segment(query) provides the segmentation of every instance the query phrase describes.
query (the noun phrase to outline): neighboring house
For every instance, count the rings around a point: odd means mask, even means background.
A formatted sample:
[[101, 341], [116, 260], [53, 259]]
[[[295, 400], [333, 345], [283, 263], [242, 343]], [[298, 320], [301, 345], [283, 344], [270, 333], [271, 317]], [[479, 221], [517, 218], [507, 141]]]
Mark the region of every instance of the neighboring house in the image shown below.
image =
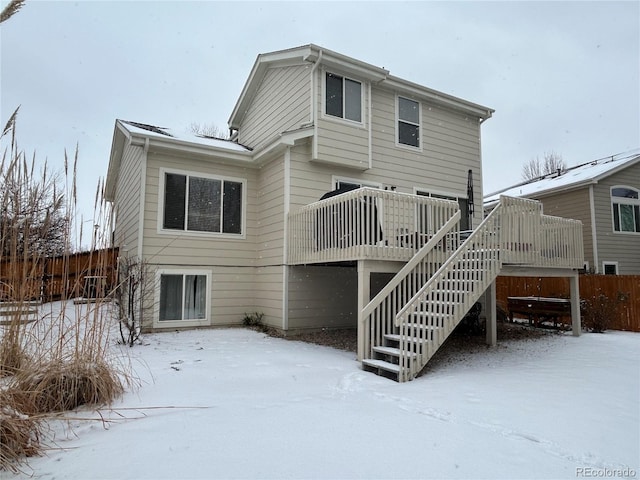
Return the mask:
[[[264, 323], [287, 332], [324, 328], [358, 327], [359, 354], [366, 367], [404, 381], [412, 378], [482, 294], [511, 257], [520, 264], [555, 266], [557, 275], [573, 275], [573, 268], [582, 266], [581, 245], [574, 244], [560, 262], [538, 264], [529, 254], [528, 238], [509, 236], [513, 256], [482, 243], [503, 238], [480, 229], [482, 210], [474, 198], [482, 198], [481, 125], [494, 110], [389, 75], [389, 71], [311, 44], [301, 47], [259, 55], [229, 119], [231, 140], [213, 139], [140, 123], [116, 120], [105, 193], [115, 212], [114, 241], [123, 256], [142, 259], [155, 271], [154, 298], [145, 303], [144, 329], [238, 325], [246, 314], [262, 312]], [[442, 303], [429, 315], [402, 323], [397, 315], [416, 311], [415, 303], [428, 295]], [[420, 353], [412, 352], [397, 334], [422, 322], [419, 333], [430, 346]], [[459, 230], [473, 230], [473, 250], [461, 251]], [[535, 202], [517, 201], [516, 207], [541, 219]], [[458, 281], [444, 285], [434, 273], [447, 262], [441, 273]], [[488, 339], [495, 344], [495, 327]]]
[[497, 204], [500, 195], [505, 195], [539, 200], [543, 204], [544, 214], [582, 220], [585, 255], [585, 270], [596, 273], [630, 275], [640, 275], [640, 154], [634, 154], [618, 155], [568, 168], [560, 173], [553, 173], [532, 181], [508, 188], [487, 196], [484, 200], [487, 207]]

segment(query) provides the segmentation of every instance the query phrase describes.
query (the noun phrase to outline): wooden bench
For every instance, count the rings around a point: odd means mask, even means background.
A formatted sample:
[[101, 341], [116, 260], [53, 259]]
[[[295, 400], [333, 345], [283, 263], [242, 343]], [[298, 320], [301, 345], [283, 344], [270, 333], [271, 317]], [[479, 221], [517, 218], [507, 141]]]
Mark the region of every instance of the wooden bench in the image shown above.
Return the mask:
[[544, 321], [553, 321], [555, 327], [557, 327], [558, 321], [561, 317], [571, 317], [571, 303], [570, 299], [528, 296], [530, 297], [507, 297], [509, 316], [509, 320], [513, 323], [514, 314], [521, 314], [526, 315], [530, 323], [537, 325]]
[[7, 325], [12, 323], [19, 314], [20, 319], [20, 323], [29, 323], [37, 320], [39, 313], [38, 307], [41, 305], [41, 301], [26, 301], [22, 302], [10, 301], [0, 301], [0, 325]]

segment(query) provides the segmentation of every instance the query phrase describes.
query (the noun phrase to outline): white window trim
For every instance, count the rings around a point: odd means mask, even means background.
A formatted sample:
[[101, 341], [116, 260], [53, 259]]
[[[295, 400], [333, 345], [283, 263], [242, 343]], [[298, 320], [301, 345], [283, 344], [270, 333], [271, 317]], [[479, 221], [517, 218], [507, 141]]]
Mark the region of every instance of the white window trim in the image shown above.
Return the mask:
[[[157, 226], [157, 233], [163, 235], [197, 237], [235, 239], [246, 239], [247, 184], [247, 180], [243, 178], [208, 174], [201, 172], [160, 167], [159, 172], [158, 199]], [[233, 234], [221, 232], [203, 232], [186, 230], [168, 229], [163, 228], [164, 212], [165, 186], [165, 173], [183, 175], [216, 180], [237, 182], [242, 184], [241, 234]]]
[[602, 274], [605, 274], [605, 266], [614, 266], [615, 268], [615, 275], [619, 275], [619, 262], [617, 261], [603, 261], [602, 264]]
[[[396, 95], [395, 102], [395, 123], [394, 127], [395, 131], [395, 143], [396, 147], [411, 150], [409, 151], [419, 152], [423, 152], [423, 135], [422, 102], [402, 95]], [[399, 98], [403, 98], [418, 103], [418, 114], [419, 122], [418, 126], [419, 138], [419, 146], [417, 147], [405, 144], [399, 142]], [[402, 121], [406, 123], [411, 123], [404, 120]]]
[[[334, 70], [322, 69], [322, 83], [321, 106], [321, 114], [323, 119], [358, 127], [363, 128], [365, 127], [365, 87], [366, 83], [360, 80], [338, 72]], [[342, 117], [337, 117], [326, 113], [326, 76], [328, 72], [341, 77], [345, 80], [346, 79], [359, 83], [361, 87], [360, 89], [361, 99], [361, 121], [352, 120]], [[343, 98], [343, 114], [344, 112], [344, 96]], [[343, 84], [343, 94], [344, 92], [344, 82]]]
[[[194, 269], [172, 269], [169, 268], [165, 269], [160, 269], [156, 270], [155, 281], [155, 285], [153, 323], [154, 328], [169, 328], [190, 327], [207, 326], [211, 325], [211, 320], [212, 274], [212, 270]], [[160, 321], [159, 317], [160, 313], [160, 293], [161, 275], [205, 275], [207, 284], [207, 294], [205, 310], [206, 314], [204, 319], [180, 320]]]
[[[615, 185], [610, 188], [611, 212], [612, 231], [614, 235], [627, 235], [640, 236], [640, 232], [633, 232], [617, 230], [615, 228], [615, 224], [613, 212], [613, 204], [615, 203], [636, 206], [636, 205], [640, 206], [640, 199], [628, 199], [621, 197], [613, 197], [613, 189], [619, 188], [623, 188], [632, 190], [638, 192], [639, 196], [640, 197], [640, 189], [635, 188], [628, 185]], [[615, 199], [620, 199], [617, 201], [613, 200]], [[637, 220], [640, 221], [640, 218]]]

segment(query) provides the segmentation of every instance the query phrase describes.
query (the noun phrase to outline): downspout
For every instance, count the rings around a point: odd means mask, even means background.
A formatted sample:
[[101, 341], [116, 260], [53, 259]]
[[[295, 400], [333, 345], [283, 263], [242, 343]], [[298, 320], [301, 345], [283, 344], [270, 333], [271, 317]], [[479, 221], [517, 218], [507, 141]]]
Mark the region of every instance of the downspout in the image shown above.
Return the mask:
[[598, 256], [597, 235], [596, 220], [595, 213], [594, 186], [592, 183], [589, 187], [590, 217], [591, 215], [591, 234], [592, 238], [593, 260], [594, 264], [593, 267], [596, 274], [599, 272], [599, 260]]
[[317, 160], [318, 142], [318, 128], [317, 95], [316, 86], [317, 82], [316, 75], [317, 70], [322, 60], [323, 55], [323, 51], [320, 49], [318, 57], [312, 68], [311, 75], [311, 100], [310, 104], [311, 108], [310, 115], [310, 120], [313, 124], [314, 131], [312, 145], [312, 160]]
[[288, 253], [288, 217], [290, 209], [290, 193], [291, 185], [290, 178], [291, 156], [291, 147], [287, 147], [284, 154], [284, 206], [283, 210], [284, 216], [284, 229], [283, 252], [283, 275], [282, 284], [283, 288], [282, 305], [282, 316], [283, 320], [282, 327], [285, 332], [289, 329], [288, 313], [288, 298], [289, 276]]

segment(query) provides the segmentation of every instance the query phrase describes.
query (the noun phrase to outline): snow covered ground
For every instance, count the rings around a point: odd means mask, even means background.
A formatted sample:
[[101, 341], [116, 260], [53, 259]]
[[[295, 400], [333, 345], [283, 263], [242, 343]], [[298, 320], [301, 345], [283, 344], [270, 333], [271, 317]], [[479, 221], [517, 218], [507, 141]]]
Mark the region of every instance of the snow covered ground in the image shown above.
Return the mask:
[[146, 335], [142, 346], [126, 349], [143, 384], [111, 407], [97, 413], [90, 410], [68, 413], [69, 420], [51, 423], [52, 446], [43, 457], [32, 458], [24, 475], [1, 474], [10, 479], [271, 479], [558, 478], [639, 478], [640, 470], [640, 334], [611, 332], [573, 337], [567, 334], [550, 334], [538, 339], [503, 341], [495, 348], [450, 358], [412, 382], [400, 384], [362, 371], [353, 354], [316, 345], [273, 338], [243, 328], [176, 332]]

